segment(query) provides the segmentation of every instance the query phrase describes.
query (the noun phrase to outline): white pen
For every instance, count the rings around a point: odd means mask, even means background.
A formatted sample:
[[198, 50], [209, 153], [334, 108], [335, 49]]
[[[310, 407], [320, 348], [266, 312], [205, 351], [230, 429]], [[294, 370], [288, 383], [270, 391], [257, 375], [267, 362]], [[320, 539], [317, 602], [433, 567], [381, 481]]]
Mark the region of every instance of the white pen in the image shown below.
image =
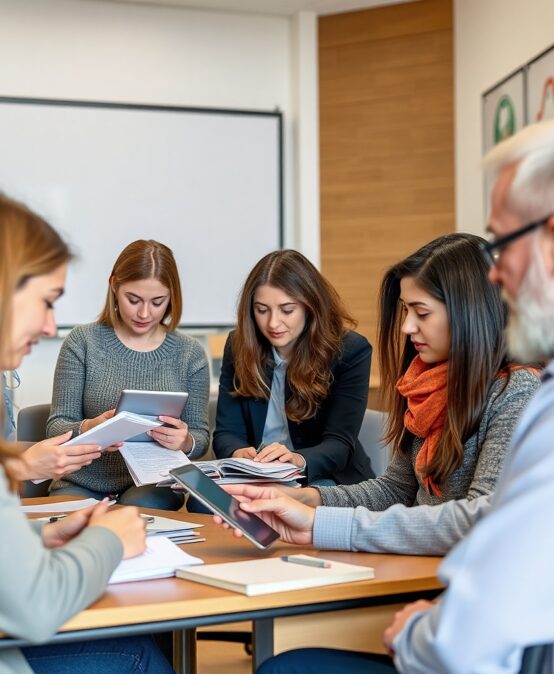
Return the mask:
[[308, 558], [306, 558], [299, 556], [287, 556], [282, 556], [281, 559], [283, 561], [308, 566], [320, 568], [331, 568], [332, 564], [328, 561]]

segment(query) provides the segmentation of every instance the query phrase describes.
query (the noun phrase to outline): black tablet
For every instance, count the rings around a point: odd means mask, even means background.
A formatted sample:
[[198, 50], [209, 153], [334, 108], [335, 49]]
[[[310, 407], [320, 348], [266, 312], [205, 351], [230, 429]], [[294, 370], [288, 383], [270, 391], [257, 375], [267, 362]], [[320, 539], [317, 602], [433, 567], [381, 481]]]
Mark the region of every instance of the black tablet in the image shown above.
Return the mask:
[[230, 525], [240, 530], [246, 538], [260, 548], [265, 549], [279, 538], [279, 534], [256, 515], [242, 510], [238, 501], [228, 494], [194, 465], [190, 464], [171, 470], [170, 474], [203, 504]]

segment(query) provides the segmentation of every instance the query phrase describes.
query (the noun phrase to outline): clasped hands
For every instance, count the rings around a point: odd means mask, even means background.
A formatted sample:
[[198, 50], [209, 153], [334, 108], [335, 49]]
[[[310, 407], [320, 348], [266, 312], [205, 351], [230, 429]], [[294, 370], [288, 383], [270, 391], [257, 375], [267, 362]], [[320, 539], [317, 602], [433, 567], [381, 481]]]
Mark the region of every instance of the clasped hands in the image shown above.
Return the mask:
[[118, 537], [123, 547], [123, 559], [133, 557], [143, 553], [146, 547], [146, 520], [140, 516], [138, 508], [131, 506], [109, 509], [108, 499], [104, 499], [100, 503], [74, 512], [66, 517], [55, 522], [45, 524], [42, 529], [42, 542], [46, 548], [57, 548], [66, 544], [82, 532], [86, 527], [99, 526], [110, 530]]
[[257, 452], [254, 447], [246, 447], [238, 449], [233, 452], [232, 456], [238, 458], [247, 458], [262, 463], [266, 463], [275, 461], [292, 463], [299, 468], [303, 468], [305, 464], [304, 458], [299, 454], [290, 450], [284, 445], [277, 442], [273, 442]]

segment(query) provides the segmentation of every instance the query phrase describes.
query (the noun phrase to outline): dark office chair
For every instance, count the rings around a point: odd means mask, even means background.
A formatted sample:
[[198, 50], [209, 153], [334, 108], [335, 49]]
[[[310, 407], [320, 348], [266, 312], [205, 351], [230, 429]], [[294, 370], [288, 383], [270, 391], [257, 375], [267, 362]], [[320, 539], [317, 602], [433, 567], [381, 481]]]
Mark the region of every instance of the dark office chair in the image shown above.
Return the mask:
[[540, 645], [528, 646], [524, 651], [522, 665], [518, 674], [542, 674], [545, 670], [546, 665], [552, 649], [552, 644], [538, 644]]
[[[43, 440], [46, 436], [46, 426], [50, 411], [50, 404], [38, 404], [21, 409], [17, 418], [17, 440], [20, 441], [34, 443]], [[23, 498], [48, 496], [48, 489], [51, 481], [49, 480], [36, 484], [29, 480], [23, 483], [21, 495]]]

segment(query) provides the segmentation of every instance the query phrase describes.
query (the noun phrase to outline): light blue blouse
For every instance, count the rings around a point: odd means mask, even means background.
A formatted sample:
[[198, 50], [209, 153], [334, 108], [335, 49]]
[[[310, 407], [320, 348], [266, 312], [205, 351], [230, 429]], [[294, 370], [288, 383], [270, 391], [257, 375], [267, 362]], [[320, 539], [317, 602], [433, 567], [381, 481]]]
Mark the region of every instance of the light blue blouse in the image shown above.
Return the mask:
[[275, 363], [269, 402], [262, 440], [266, 446], [274, 442], [280, 443], [292, 451], [294, 450], [289, 431], [288, 422], [285, 410], [285, 386], [287, 362], [279, 356], [278, 352], [273, 348], [272, 350]]

